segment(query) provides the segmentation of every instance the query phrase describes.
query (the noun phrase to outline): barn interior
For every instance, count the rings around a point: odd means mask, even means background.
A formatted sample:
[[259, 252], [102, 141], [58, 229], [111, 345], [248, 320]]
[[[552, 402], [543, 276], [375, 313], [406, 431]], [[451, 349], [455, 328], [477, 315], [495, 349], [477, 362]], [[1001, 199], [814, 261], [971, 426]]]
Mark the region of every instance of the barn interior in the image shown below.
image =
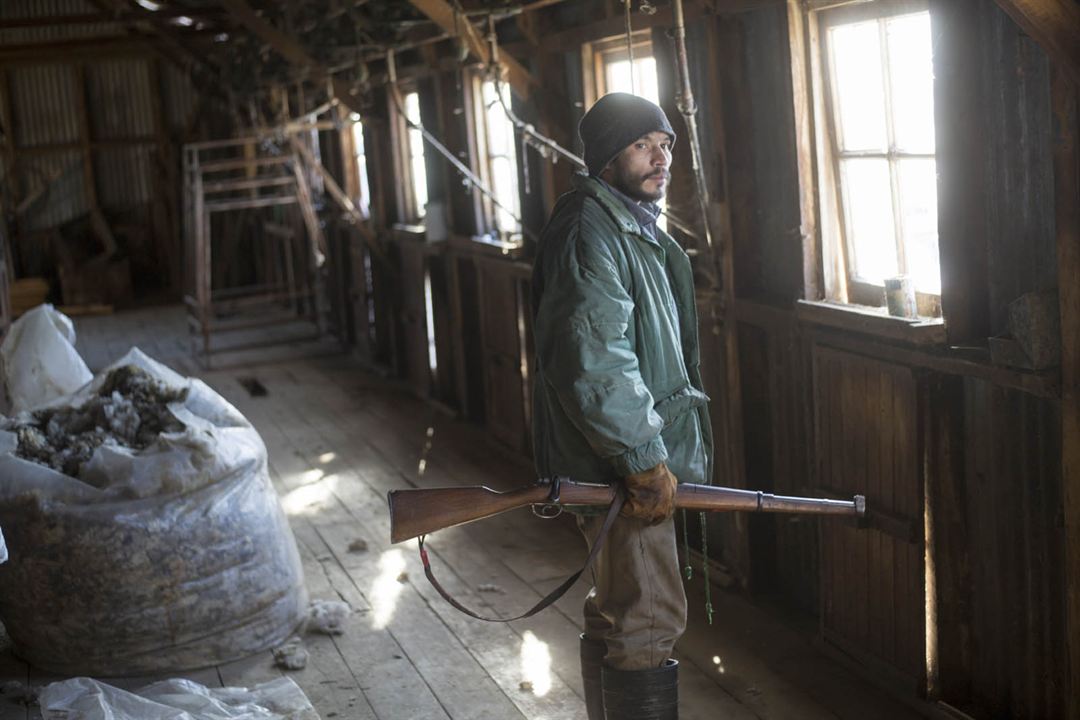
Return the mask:
[[[45, 709], [44, 688], [84, 675], [126, 692], [178, 677], [215, 690], [289, 681], [308, 701], [287, 718], [585, 718], [577, 643], [587, 579], [535, 617], [492, 624], [462, 615], [430, 586], [414, 540], [391, 544], [388, 491], [483, 485], [501, 492], [533, 484], [533, 262], [547, 217], [583, 167], [578, 121], [606, 92], [631, 92], [660, 104], [678, 135], [660, 224], [690, 256], [715, 453], [713, 484], [779, 495], [866, 501], [865, 517], [697, 511], [676, 514], [690, 625], [678, 644], [681, 718], [1080, 718], [1080, 0], [3, 0], [0, 10], [0, 324], [8, 404], [15, 388], [11, 373], [59, 362], [55, 345], [13, 362], [8, 350], [32, 335], [20, 321], [47, 317], [99, 379], [133, 347], [220, 400], [237, 433], [253, 427], [262, 442], [222, 440], [221, 457], [251, 451], [284, 510], [285, 523], [213, 549], [131, 541], [129, 494], [94, 500], [95, 531], [78, 503], [48, 502], [0, 477], [0, 628], [0, 720], [107, 716]], [[526, 610], [582, 565], [587, 551], [570, 514], [525, 507], [431, 534], [424, 546], [443, 585], [464, 604], [504, 621]], [[344, 611], [337, 626], [288, 641], [253, 623], [216, 626], [230, 600], [186, 579], [195, 569], [283, 541], [296, 539], [298, 592]], [[168, 587], [170, 601], [149, 615], [129, 612], [142, 597], [128, 565]], [[156, 510], [138, 496], [149, 527], [198, 513]], [[3, 441], [3, 475], [13, 475], [15, 449]], [[281, 583], [284, 571], [271, 563], [260, 570]], [[252, 499], [221, 526], [251, 515]]]

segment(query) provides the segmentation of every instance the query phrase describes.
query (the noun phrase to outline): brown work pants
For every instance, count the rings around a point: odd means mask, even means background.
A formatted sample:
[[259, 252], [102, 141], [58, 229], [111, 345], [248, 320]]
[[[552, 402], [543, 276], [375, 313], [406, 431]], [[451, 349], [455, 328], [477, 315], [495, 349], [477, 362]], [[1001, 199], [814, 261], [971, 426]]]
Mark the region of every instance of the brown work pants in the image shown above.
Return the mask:
[[[594, 587], [586, 599], [584, 607], [584, 627], [586, 638], [606, 641], [607, 649], [604, 665], [619, 670], [639, 670], [657, 667], [670, 657], [674, 644], [685, 630], [687, 603], [679, 568], [675, 527], [673, 518], [650, 528], [644, 521], [618, 516], [592, 565]], [[591, 547], [604, 520], [604, 516], [578, 516], [578, 525]]]

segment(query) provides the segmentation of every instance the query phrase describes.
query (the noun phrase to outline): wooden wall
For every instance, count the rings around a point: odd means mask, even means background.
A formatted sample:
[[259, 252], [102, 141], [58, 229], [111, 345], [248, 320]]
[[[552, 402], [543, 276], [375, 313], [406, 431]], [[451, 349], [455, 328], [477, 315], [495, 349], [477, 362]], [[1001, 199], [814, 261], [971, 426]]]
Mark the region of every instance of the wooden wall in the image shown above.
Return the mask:
[[[827, 327], [797, 304], [816, 292], [800, 178], [799, 123], [792, 72], [788, 7], [783, 3], [746, 3], [757, 9], [719, 17], [699, 10], [688, 38], [707, 170], [719, 213], [727, 216], [734, 249], [735, 298], [724, 308], [716, 288], [698, 287], [705, 389], [719, 401], [730, 391], [726, 343], [737, 342], [739, 404], [731, 416], [713, 402], [718, 483], [800, 495], [865, 493], [873, 510], [865, 528], [809, 519], [713, 514], [706, 525], [710, 555], [746, 593], [766, 595], [819, 618], [825, 644], [908, 695], [946, 703], [974, 717], [1066, 717], [1070, 693], [1069, 662], [1076, 663], [1080, 602], [1072, 603], [1066, 568], [1078, 564], [1066, 539], [1077, 542], [1065, 467], [1080, 467], [1075, 369], [1028, 372], [993, 366], [986, 351], [986, 338], [1004, 329], [1005, 305], [1023, 292], [1062, 285], [1063, 261], [1080, 271], [1080, 253], [1069, 244], [1075, 229], [1077, 147], [1075, 88], [1059, 82], [1047, 55], [990, 0], [933, 0], [941, 249], [947, 341], [885, 336], [842, 322]], [[384, 301], [383, 353], [416, 388], [486, 426], [495, 444], [528, 455], [531, 337], [528, 321], [528, 254], [505, 256], [476, 244], [471, 197], [449, 173], [442, 184], [452, 211], [452, 239], [441, 246], [399, 247], [402, 271]], [[551, 45], [529, 56], [545, 87], [514, 107], [568, 147], [575, 147], [582, 92], [580, 51], [558, 43], [615, 25], [600, 3], [568, 3], [549, 14]], [[417, 343], [388, 340], [393, 332], [417, 333], [398, 309], [423, 281], [423, 266], [438, 287], [437, 316], [440, 372], [433, 376], [410, 356]], [[523, 200], [528, 223], [540, 220], [570, 177], [565, 163], [536, 176], [543, 161], [531, 156], [533, 193]], [[466, 126], [454, 108], [455, 77], [446, 71], [430, 78], [450, 145], [467, 150]], [[1066, 363], [1078, 361], [1077, 324], [1080, 314], [1065, 315]], [[661, 93], [670, 98], [675, 83], [670, 58], [659, 57]], [[688, 189], [686, 145], [676, 144], [675, 182]], [[658, 56], [670, 51], [662, 29], [653, 33]], [[729, 475], [737, 453], [743, 460], [743, 477]], [[383, 164], [377, 186], [394, 182]], [[1061, 302], [1076, 304], [1071, 290]]]

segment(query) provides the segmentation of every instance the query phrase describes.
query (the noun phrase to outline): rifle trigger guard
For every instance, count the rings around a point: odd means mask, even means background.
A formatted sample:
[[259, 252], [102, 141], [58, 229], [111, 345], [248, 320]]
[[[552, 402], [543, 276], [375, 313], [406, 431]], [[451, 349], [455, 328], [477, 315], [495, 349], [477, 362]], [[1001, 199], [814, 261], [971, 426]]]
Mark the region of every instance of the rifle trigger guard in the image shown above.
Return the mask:
[[562, 477], [556, 476], [551, 481], [552, 486], [547, 499], [547, 502], [542, 504], [533, 504], [531, 507], [533, 514], [544, 519], [552, 519], [562, 514], [563, 510], [560, 504], [561, 485]]
[[533, 514], [538, 517], [545, 519], [553, 519], [562, 514], [564, 508], [560, 505], [550, 504], [533, 504], [531, 507]]

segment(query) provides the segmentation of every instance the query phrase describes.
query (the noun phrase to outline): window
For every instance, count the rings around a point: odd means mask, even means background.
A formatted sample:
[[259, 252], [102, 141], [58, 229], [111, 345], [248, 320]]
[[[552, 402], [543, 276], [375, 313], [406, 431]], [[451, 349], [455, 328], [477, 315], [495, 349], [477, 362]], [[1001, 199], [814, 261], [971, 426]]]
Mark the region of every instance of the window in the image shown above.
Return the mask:
[[[423, 133], [416, 127], [406, 126], [406, 163], [410, 180], [407, 189], [407, 214], [413, 219], [418, 221], [424, 219], [428, 197]], [[404, 94], [403, 101], [405, 114], [409, 122], [419, 126], [421, 121], [419, 94], [414, 91]]]
[[[591, 90], [587, 87], [587, 99], [589, 104], [605, 94], [612, 92], [624, 92], [634, 94], [649, 100], [656, 104], [660, 104], [656, 63], [653, 54], [649, 31], [631, 34], [633, 57], [631, 73], [631, 59], [627, 49], [625, 36], [591, 44], [586, 47], [586, 53], [591, 56], [588, 64], [593, 70]], [[666, 216], [661, 215], [656, 223], [663, 231], [667, 229]], [[658, 204], [663, 209], [666, 204], [662, 199]]]
[[938, 315], [941, 283], [938, 253], [933, 81], [929, 14], [925, 0], [881, 0], [869, 3], [816, 10], [816, 29], [821, 50], [817, 103], [825, 117], [817, 117], [822, 237], [830, 299], [872, 305], [883, 305], [883, 285], [888, 278], [905, 275], [911, 278], [918, 294], [920, 315]]
[[510, 84], [503, 82], [499, 84], [502, 96], [501, 101], [494, 82], [490, 80], [480, 82], [480, 98], [483, 106], [478, 115], [483, 121], [483, 136], [479, 142], [485, 181], [498, 202], [498, 207], [485, 198], [489, 226], [501, 240], [519, 243], [521, 228], [515, 217], [520, 217], [520, 202], [515, 135], [515, 129], [503, 106], [510, 107]]
[[370, 194], [366, 154], [364, 143], [363, 126], [357, 113], [351, 113], [352, 128], [353, 150], [357, 175], [359, 194], [357, 206], [364, 217], [370, 217], [370, 207], [369, 202]]

